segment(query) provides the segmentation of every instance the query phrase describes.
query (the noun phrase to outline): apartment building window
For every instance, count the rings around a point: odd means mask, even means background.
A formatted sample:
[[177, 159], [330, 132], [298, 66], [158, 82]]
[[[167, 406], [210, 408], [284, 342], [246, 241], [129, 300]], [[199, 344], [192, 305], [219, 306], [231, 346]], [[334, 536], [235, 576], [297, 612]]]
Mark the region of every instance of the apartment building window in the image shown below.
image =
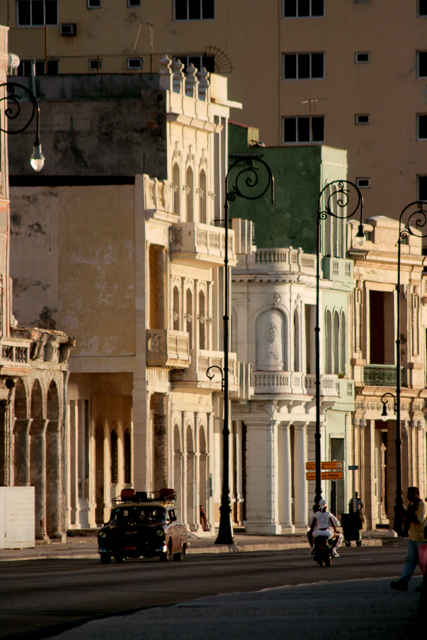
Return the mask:
[[417, 63], [418, 77], [420, 78], [427, 77], [427, 51], [421, 51], [417, 53]]
[[427, 17], [427, 0], [418, 0], [418, 16], [421, 17]]
[[[59, 75], [59, 61], [48, 61], [48, 65], [47, 74], [46, 73], [46, 65], [45, 61], [36, 60], [35, 63], [35, 76], [48, 75]], [[30, 76], [32, 72], [32, 64], [34, 61], [30, 60], [21, 60], [20, 64], [17, 71], [17, 76]]]
[[417, 140], [427, 140], [427, 115], [425, 114], [418, 114], [417, 117]]
[[370, 178], [356, 178], [356, 185], [359, 189], [363, 189], [370, 188]]
[[141, 6], [141, 0], [128, 0], [128, 7], [136, 7]]
[[88, 62], [88, 67], [90, 71], [95, 71], [102, 70], [102, 65], [103, 61], [101, 57], [96, 59], [89, 59]]
[[87, 0], [87, 8], [90, 9], [96, 9], [101, 8], [101, 0]]
[[355, 117], [355, 124], [358, 125], [366, 125], [370, 124], [370, 115], [368, 114], [356, 114]]
[[283, 77], [285, 80], [292, 79], [324, 79], [324, 53], [298, 53], [296, 54], [283, 54]]
[[128, 58], [127, 61], [127, 68], [130, 70], [141, 70], [142, 68], [142, 58]]
[[356, 52], [355, 55], [355, 63], [360, 64], [365, 64], [370, 62], [370, 53], [368, 52]]
[[324, 142], [324, 116], [314, 116], [310, 117], [304, 116], [298, 117], [286, 117], [282, 118], [283, 128], [283, 142], [286, 144], [299, 143]]
[[324, 0], [283, 0], [283, 18], [322, 17], [324, 16]]
[[211, 20], [215, 18], [215, 0], [174, 0], [175, 14], [175, 20]]
[[184, 66], [183, 72], [185, 72], [188, 66], [189, 67], [192, 63], [196, 69], [200, 71], [204, 67], [210, 74], [215, 72], [215, 56], [190, 55], [180, 55], [173, 58], [177, 60], [181, 61]]
[[35, 27], [44, 26], [58, 25], [58, 4], [57, 0], [18, 0], [16, 4], [17, 14], [17, 26], [31, 26]]
[[427, 175], [418, 175], [417, 178], [417, 198], [418, 200], [427, 201]]

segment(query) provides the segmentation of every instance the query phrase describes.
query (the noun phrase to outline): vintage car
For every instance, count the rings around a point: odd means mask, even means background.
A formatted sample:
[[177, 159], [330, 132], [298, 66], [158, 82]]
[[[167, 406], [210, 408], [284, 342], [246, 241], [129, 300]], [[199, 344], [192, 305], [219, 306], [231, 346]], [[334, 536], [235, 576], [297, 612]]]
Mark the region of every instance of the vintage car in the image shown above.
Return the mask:
[[110, 519], [100, 530], [98, 534], [98, 547], [101, 563], [106, 564], [110, 563], [113, 556], [117, 563], [123, 562], [125, 558], [152, 557], [158, 556], [160, 560], [166, 562], [172, 559], [179, 561], [183, 560], [188, 544], [187, 526], [177, 521], [175, 510], [175, 493], [171, 490], [161, 490], [157, 495], [144, 492], [135, 492], [131, 489], [122, 490], [121, 498], [114, 500]]

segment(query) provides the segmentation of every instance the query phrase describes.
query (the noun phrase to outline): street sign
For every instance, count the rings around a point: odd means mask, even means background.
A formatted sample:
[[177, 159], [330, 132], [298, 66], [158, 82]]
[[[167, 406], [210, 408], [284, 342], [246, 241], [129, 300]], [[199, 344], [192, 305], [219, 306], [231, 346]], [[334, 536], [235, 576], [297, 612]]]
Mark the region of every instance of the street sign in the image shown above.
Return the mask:
[[347, 470], [354, 471], [358, 470], [358, 465], [349, 465]]
[[[342, 461], [322, 461], [321, 464], [321, 468], [322, 470], [333, 469], [344, 469], [344, 462]], [[314, 462], [307, 462], [306, 465], [306, 470], [315, 470], [316, 468], [316, 463]]]
[[[344, 475], [343, 471], [325, 471], [321, 472], [321, 479], [324, 480], [332, 480], [343, 479]], [[316, 479], [316, 474], [312, 472], [308, 472], [307, 471], [306, 476], [307, 481], [315, 481]]]

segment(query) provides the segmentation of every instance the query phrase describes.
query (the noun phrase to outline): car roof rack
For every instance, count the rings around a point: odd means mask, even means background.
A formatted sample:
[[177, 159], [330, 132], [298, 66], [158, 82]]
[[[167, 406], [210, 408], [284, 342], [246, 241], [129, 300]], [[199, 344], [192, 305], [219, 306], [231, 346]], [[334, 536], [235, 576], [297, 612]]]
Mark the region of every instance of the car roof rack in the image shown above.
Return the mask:
[[113, 505], [121, 504], [130, 502], [134, 503], [161, 502], [170, 506], [174, 506], [176, 499], [176, 491], [171, 488], [163, 488], [156, 492], [136, 491], [132, 488], [126, 488], [121, 491], [120, 497], [117, 497], [112, 500]]

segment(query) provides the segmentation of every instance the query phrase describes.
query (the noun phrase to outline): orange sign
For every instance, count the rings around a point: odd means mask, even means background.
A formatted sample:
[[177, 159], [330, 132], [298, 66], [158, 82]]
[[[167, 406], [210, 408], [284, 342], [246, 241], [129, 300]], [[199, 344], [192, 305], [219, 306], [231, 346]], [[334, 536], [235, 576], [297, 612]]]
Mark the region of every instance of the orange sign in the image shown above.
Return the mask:
[[[344, 462], [342, 461], [322, 461], [321, 464], [321, 468], [322, 470], [331, 469], [344, 469]], [[315, 470], [316, 468], [316, 463], [314, 462], [307, 462], [306, 465], [306, 470]]]
[[[321, 479], [324, 480], [332, 480], [343, 479], [344, 475], [343, 471], [325, 471], [321, 473]], [[312, 472], [308, 472], [307, 471], [306, 476], [307, 481], [315, 481], [316, 479], [316, 474]]]

